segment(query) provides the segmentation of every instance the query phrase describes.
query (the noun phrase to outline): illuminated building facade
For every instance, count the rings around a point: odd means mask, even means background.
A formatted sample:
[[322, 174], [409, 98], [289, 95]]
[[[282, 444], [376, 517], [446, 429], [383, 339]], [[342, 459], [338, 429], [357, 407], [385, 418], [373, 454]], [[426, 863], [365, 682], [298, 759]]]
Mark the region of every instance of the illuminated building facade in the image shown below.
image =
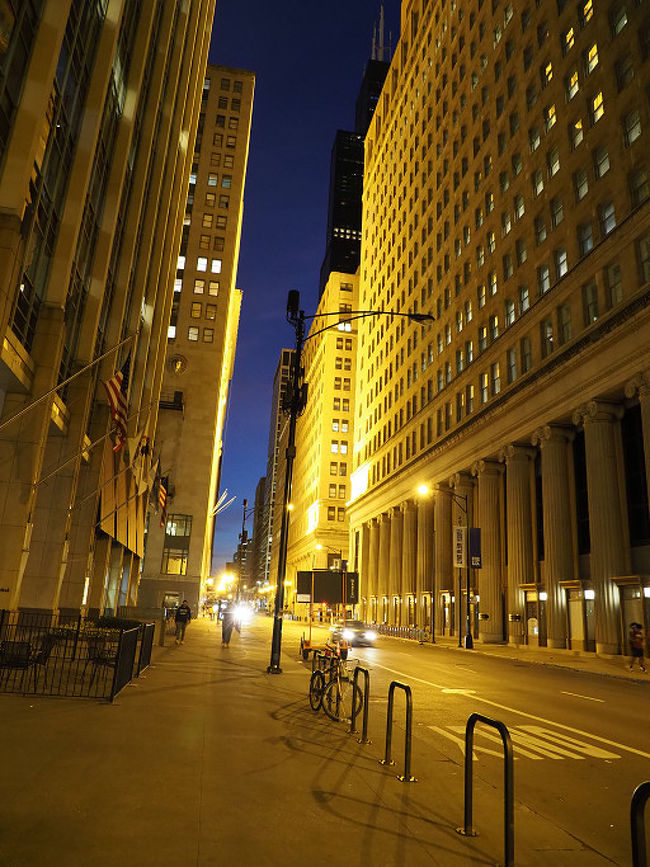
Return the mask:
[[350, 481], [352, 449], [354, 438], [354, 403], [357, 343], [357, 322], [341, 321], [334, 327], [317, 334], [321, 330], [336, 323], [336, 317], [321, 315], [327, 313], [337, 313], [342, 321], [348, 318], [351, 312], [358, 309], [358, 276], [332, 272], [322, 295], [303, 350], [304, 379], [308, 384], [308, 399], [304, 414], [298, 418], [296, 434], [296, 456], [293, 476], [286, 576], [295, 588], [295, 574], [300, 570], [340, 568], [340, 561], [348, 559], [348, 529], [346, 506], [350, 496]]
[[136, 2], [132, 0], [7, 0], [2, 5], [2, 38], [0, 45], [0, 335], [0, 608], [45, 611], [113, 610], [135, 600], [149, 493], [142, 489], [144, 459], [136, 465], [132, 446], [113, 451], [112, 422], [102, 383], [130, 362], [126, 399], [126, 434], [138, 443], [137, 433], [155, 434], [176, 263], [214, 9], [214, 2]]
[[157, 436], [162, 474], [169, 482], [170, 498], [164, 526], [152, 517], [150, 521], [138, 603], [146, 607], [160, 607], [165, 599], [186, 599], [196, 607], [200, 590], [211, 574], [212, 541], [215, 524], [223, 446], [222, 440], [234, 362], [242, 295], [236, 284], [255, 79], [253, 72], [209, 64], [206, 69], [178, 261], [159, 409]]
[[380, 317], [360, 321], [353, 482], [356, 495], [348, 510], [354, 555], [359, 560], [365, 620], [400, 625], [432, 626], [435, 635], [465, 633], [467, 572], [454, 567], [451, 528], [466, 523], [481, 530], [481, 568], [470, 570], [470, 628], [479, 641], [540, 644], [609, 654], [625, 652], [627, 628], [632, 619], [649, 625], [650, 541], [648, 482], [650, 471], [650, 164], [650, 22], [644, 5], [632, 2], [472, 2], [403, 0], [400, 39], [366, 142], [360, 307], [431, 313], [437, 320], [424, 329], [403, 319]]

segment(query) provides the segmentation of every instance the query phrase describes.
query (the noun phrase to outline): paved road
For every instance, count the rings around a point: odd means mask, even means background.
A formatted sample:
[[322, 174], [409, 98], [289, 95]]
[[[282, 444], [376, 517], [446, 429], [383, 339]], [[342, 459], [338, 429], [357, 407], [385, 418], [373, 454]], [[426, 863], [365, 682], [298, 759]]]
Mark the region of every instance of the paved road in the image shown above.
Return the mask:
[[[382, 637], [375, 648], [354, 648], [352, 654], [371, 671], [371, 710], [374, 736], [381, 740], [389, 683], [394, 679], [412, 686], [415, 733], [412, 768], [415, 776], [435, 775], [437, 763], [447, 761], [457, 764], [460, 792], [464, 757], [464, 731], [468, 716], [474, 712], [505, 722], [513, 740], [517, 834], [535, 835], [552, 827], [567, 833], [586, 848], [615, 863], [626, 863], [621, 854], [629, 851], [629, 801], [634, 788], [644, 780], [650, 780], [650, 675], [646, 683], [495, 658], [466, 651], [427, 646]], [[476, 729], [474, 748], [475, 772], [479, 780], [492, 789], [494, 797], [501, 797], [503, 774], [501, 742], [497, 731], [479, 725]], [[294, 652], [303, 628], [288, 622], [284, 629], [285, 652]], [[475, 825], [480, 828], [481, 802], [475, 798]], [[396, 701], [396, 719], [405, 713], [399, 695]], [[400, 756], [400, 741], [395, 737], [394, 756]]]

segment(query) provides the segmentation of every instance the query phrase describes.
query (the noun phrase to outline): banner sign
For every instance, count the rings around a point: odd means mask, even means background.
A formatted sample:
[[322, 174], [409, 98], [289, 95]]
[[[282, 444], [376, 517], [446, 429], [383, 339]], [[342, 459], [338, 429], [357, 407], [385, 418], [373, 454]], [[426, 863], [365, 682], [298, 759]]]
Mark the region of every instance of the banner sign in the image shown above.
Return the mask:
[[470, 564], [472, 568], [482, 568], [481, 541], [481, 532], [480, 528], [470, 528], [469, 533]]
[[466, 527], [456, 526], [453, 529], [453, 548], [454, 566], [459, 568], [466, 567]]

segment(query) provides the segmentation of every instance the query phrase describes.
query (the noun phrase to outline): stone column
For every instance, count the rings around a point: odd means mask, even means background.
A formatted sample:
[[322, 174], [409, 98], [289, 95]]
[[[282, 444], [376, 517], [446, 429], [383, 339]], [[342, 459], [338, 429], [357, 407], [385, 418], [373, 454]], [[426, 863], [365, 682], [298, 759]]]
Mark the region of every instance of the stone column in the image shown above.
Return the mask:
[[356, 551], [356, 558], [359, 570], [359, 598], [361, 603], [365, 598], [365, 606], [362, 606], [364, 621], [369, 622], [370, 618], [370, 602], [369, 585], [368, 581], [370, 554], [369, 550], [370, 536], [370, 525], [367, 521], [361, 527], [358, 533], [357, 538], [360, 545], [360, 551]]
[[570, 430], [548, 425], [536, 431], [532, 439], [533, 445], [539, 445], [541, 450], [542, 486], [544, 538], [544, 563], [545, 589], [547, 594], [546, 609], [547, 647], [565, 648], [567, 644], [567, 625], [566, 594], [559, 581], [574, 579], [574, 544], [572, 530], [568, 449], [572, 434]]
[[[368, 571], [368, 599], [377, 599], [379, 595], [379, 580], [380, 520], [377, 518], [373, 518], [370, 523], [369, 530], [369, 548]], [[379, 616], [379, 610], [376, 615]]]
[[383, 513], [379, 518], [379, 540], [378, 579], [377, 592], [379, 603], [378, 619], [381, 621], [382, 617], [381, 606], [381, 598], [384, 596], [389, 597], [390, 593], [390, 538], [391, 522], [389, 513]]
[[500, 469], [499, 464], [493, 461], [481, 460], [474, 465], [472, 470], [478, 479], [478, 496], [477, 523], [481, 530], [482, 567], [478, 572], [478, 588], [480, 596], [480, 610], [482, 615], [488, 615], [487, 620], [480, 619], [479, 639], [486, 643], [503, 643], [503, 600], [501, 574], [500, 539], [500, 528], [499, 524], [500, 506], [499, 497]]
[[500, 451], [500, 460], [505, 463], [507, 470], [506, 478], [508, 579], [507, 588], [507, 614], [518, 615], [519, 621], [508, 621], [508, 640], [510, 644], [519, 645], [522, 641], [525, 634], [525, 595], [521, 585], [535, 583], [530, 480], [530, 462], [536, 453], [532, 449], [510, 444]]
[[111, 538], [103, 534], [95, 539], [95, 541], [86, 608], [86, 614], [90, 617], [99, 616], [102, 612], [103, 597], [111, 547]]
[[113, 543], [111, 546], [107, 573], [103, 598], [103, 609], [108, 608], [112, 609], [116, 616], [119, 602], [119, 593], [123, 575], [123, 557], [125, 550], [119, 543]]
[[435, 595], [433, 569], [433, 546], [434, 542], [433, 501], [430, 495], [419, 499], [417, 515], [417, 546], [416, 569], [417, 617], [418, 626], [424, 626], [422, 603], [422, 596], [427, 593], [431, 594], [430, 605], [430, 615], [432, 619], [432, 626], [434, 621]]
[[401, 504], [403, 523], [402, 567], [402, 596], [411, 595], [416, 596], [416, 567], [417, 545], [417, 513], [414, 501], [408, 500]]
[[625, 386], [625, 395], [629, 398], [633, 398], [638, 394], [640, 406], [642, 425], [645, 467], [647, 489], [650, 493], [650, 372], [646, 372], [638, 375]]
[[574, 423], [584, 424], [591, 551], [591, 577], [595, 594], [594, 605], [596, 653], [615, 654], [620, 652], [619, 622], [620, 610], [619, 590], [611, 578], [628, 573], [616, 451], [617, 424], [622, 415], [622, 410], [614, 404], [596, 401], [592, 401], [578, 409], [574, 415]]
[[451, 491], [447, 484], [438, 484], [435, 489], [434, 518], [434, 597], [432, 601], [432, 608], [435, 612], [434, 622], [438, 625], [439, 633], [442, 634], [443, 622], [443, 615], [441, 601], [441, 591], [453, 591], [452, 544], [451, 519]]
[[390, 613], [390, 625], [400, 626], [393, 601], [394, 597], [402, 598], [402, 555], [403, 521], [402, 513], [400, 507], [393, 507], [390, 511], [390, 570], [389, 583], [390, 591], [389, 595]]

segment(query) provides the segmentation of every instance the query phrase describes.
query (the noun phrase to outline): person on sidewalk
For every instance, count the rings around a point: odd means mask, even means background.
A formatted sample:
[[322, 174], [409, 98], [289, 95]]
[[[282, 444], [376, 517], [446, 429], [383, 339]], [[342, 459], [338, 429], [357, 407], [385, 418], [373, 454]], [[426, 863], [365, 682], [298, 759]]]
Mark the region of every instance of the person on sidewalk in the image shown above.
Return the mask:
[[175, 615], [175, 637], [176, 645], [182, 644], [184, 640], [186, 628], [192, 617], [192, 612], [187, 600], [183, 600], [183, 602], [177, 609]]
[[629, 668], [632, 672], [635, 659], [638, 659], [641, 670], [645, 672], [644, 657], [644, 635], [642, 625], [636, 622], [631, 622], [629, 632], [629, 640], [631, 655], [631, 660]]
[[237, 628], [239, 632], [239, 627], [236, 618], [235, 612], [232, 606], [228, 606], [223, 613], [222, 624], [222, 647], [229, 647], [230, 640], [232, 635], [233, 628]]

